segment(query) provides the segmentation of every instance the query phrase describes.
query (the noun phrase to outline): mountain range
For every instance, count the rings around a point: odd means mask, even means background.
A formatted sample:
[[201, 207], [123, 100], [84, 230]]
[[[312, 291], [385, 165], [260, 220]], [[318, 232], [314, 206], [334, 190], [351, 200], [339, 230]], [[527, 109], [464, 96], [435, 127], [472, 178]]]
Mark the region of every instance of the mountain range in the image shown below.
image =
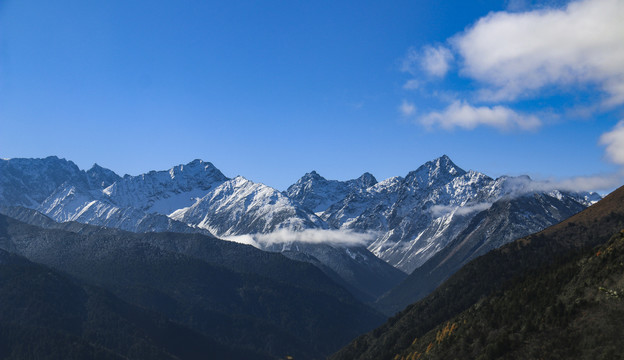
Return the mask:
[[[163, 171], [153, 171], [136, 176], [120, 176], [96, 164], [85, 172], [70, 161], [57, 158], [0, 160], [0, 202], [6, 214], [9, 208], [24, 207], [35, 210], [58, 222], [72, 221], [136, 232], [158, 232], [199, 233], [252, 244], [260, 249], [282, 252], [289, 257], [314, 264], [365, 302], [372, 303], [389, 315], [424, 295], [469, 260], [501, 245], [554, 224], [583, 209], [600, 198], [596, 193], [580, 193], [551, 189], [544, 190], [528, 177], [503, 177], [493, 179], [481, 173], [461, 169], [445, 155], [424, 164], [404, 177], [393, 177], [379, 182], [369, 173], [348, 181], [327, 180], [312, 170], [283, 192], [240, 176], [229, 179], [211, 163], [198, 160]], [[406, 275], [423, 266], [427, 269], [438, 269], [423, 291], [414, 291]], [[439, 264], [442, 254], [435, 259], [437, 253], [444, 254], [444, 266], [427, 264], [430, 259]]]
[[[332, 356], [336, 359], [399, 359], [451, 357], [527, 358], [552, 345], [560, 356], [606, 356], [619, 352], [612, 345], [620, 309], [614, 301], [620, 297], [620, 265], [623, 189], [618, 190], [601, 200], [597, 194], [566, 191], [524, 176], [491, 178], [474, 170], [464, 171], [445, 155], [422, 165], [405, 176], [379, 181], [369, 173], [348, 181], [328, 180], [312, 170], [283, 192], [240, 176], [228, 178], [210, 163], [198, 160], [166, 170], [122, 177], [96, 164], [86, 172], [65, 159], [0, 159], [0, 315], [0, 357], [31, 358], [67, 353], [66, 358], [194, 358], [199, 354], [210, 354], [216, 358], [324, 358], [391, 316], [386, 324], [356, 339]], [[569, 332], [573, 324], [597, 331], [602, 327], [581, 314], [589, 313], [608, 322], [606, 338], [591, 337], [591, 344], [563, 351], [562, 341], [587, 338], [583, 331]], [[569, 334], [551, 339], [545, 335], [556, 330]]]

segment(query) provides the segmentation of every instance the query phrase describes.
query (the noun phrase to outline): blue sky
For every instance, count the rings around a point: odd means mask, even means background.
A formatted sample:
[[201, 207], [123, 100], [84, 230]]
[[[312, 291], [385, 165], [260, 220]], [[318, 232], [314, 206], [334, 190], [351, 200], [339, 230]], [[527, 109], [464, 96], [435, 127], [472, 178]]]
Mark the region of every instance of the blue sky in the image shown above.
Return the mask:
[[481, 171], [491, 176], [528, 174], [535, 178], [561, 182], [580, 189], [609, 190], [624, 183], [620, 170], [624, 162], [624, 37], [624, 3], [620, 0], [548, 1], [511, 0], [489, 1], [285, 1], [28, 1], [0, 0], [0, 158], [60, 156], [76, 162], [83, 169], [96, 162], [123, 175], [163, 169], [198, 158], [212, 162], [228, 176], [241, 175], [283, 190], [308, 171], [315, 170], [329, 179], [350, 179], [368, 170], [380, 180], [405, 173], [434, 158], [446, 153], [462, 168]]

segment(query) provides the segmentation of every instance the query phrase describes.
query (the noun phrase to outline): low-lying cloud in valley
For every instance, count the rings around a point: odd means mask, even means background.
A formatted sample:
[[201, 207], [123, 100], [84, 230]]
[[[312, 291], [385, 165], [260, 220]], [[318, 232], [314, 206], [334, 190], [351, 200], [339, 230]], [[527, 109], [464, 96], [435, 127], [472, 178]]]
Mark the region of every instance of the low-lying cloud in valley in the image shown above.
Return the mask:
[[230, 236], [223, 239], [226, 240], [251, 245], [261, 249], [277, 244], [286, 244], [296, 242], [314, 244], [325, 244], [348, 247], [353, 246], [365, 246], [371, 243], [378, 236], [378, 232], [366, 232], [364, 233], [347, 230], [307, 229], [300, 231], [296, 231], [285, 229], [280, 229], [271, 233], [265, 234], [255, 234], [235, 236]]
[[454, 215], [467, 215], [472, 213], [477, 212], [483, 211], [488, 209], [492, 206], [492, 202], [482, 202], [484, 203], [479, 203], [462, 206], [442, 205], [436, 205], [432, 206], [430, 210], [431, 214], [435, 217], [440, 217], [450, 213], [454, 213]]

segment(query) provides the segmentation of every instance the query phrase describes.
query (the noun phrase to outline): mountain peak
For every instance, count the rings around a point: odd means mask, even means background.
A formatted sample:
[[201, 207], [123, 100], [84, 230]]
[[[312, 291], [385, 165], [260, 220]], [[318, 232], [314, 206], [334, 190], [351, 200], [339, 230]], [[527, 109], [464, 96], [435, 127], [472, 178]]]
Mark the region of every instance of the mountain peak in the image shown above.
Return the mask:
[[311, 180], [326, 180], [324, 177], [319, 174], [316, 170], [312, 170], [311, 172], [305, 174], [305, 175], [300, 179], [304, 181]]
[[201, 177], [205, 176], [213, 180], [222, 182], [228, 180], [226, 176], [210, 162], [207, 162], [200, 159], [196, 159], [186, 164], [182, 164], [175, 166], [169, 170], [169, 174], [171, 177], [173, 179], [179, 176], [187, 178], [191, 178], [197, 176]]
[[198, 168], [216, 168], [212, 163], [204, 161], [200, 159], [195, 159], [190, 162], [186, 164], [178, 165], [178, 167]]
[[363, 173], [360, 177], [356, 179], [357, 182], [367, 188], [374, 185], [378, 182], [376, 178], [370, 173], [368, 172]]
[[442, 155], [442, 156], [427, 162], [419, 167], [417, 170], [411, 172], [407, 175], [405, 180], [409, 183], [412, 183], [421, 187], [429, 187], [435, 185], [441, 185], [447, 183], [454, 178], [463, 175], [467, 172], [460, 168], [446, 155]]
[[93, 165], [86, 173], [90, 186], [103, 189], [109, 186], [115, 182], [121, 179], [116, 173], [111, 170], [102, 167], [95, 162]]

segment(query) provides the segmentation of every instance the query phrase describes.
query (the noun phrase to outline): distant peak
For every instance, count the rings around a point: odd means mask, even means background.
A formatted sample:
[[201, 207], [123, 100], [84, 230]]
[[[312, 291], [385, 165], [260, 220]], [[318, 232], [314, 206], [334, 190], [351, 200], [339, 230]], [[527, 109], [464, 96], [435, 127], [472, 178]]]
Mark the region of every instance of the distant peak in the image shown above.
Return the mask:
[[370, 174], [372, 173], [366, 172], [362, 174], [359, 178], [360, 179], [372, 178], [375, 179], [374, 175]]
[[181, 164], [173, 167], [169, 169], [169, 173], [172, 179], [173, 179], [179, 176], [186, 177], [186, 178], [195, 176], [200, 177], [206, 176], [212, 179], [220, 181], [225, 181], [229, 179], [219, 170], [212, 163], [204, 161], [200, 159], [195, 159], [190, 162], [186, 164]]
[[445, 154], [433, 160], [434, 163], [439, 164], [451, 165], [455, 166], [455, 165], [448, 155]]
[[466, 172], [462, 170], [450, 159], [450, 157], [446, 155], [443, 155], [439, 157], [427, 163], [427, 164], [431, 163], [436, 165], [436, 167], [438, 167], [449, 170], [455, 169], [457, 170], [461, 170], [461, 172]]
[[205, 166], [212, 165], [212, 164], [204, 162], [203, 160], [199, 159], [195, 159], [190, 162], [186, 164], [180, 165], [178, 166], [181, 167], [192, 167], [190, 168]]
[[89, 173], [97, 172], [102, 173], [100, 172], [114, 173], [112, 170], [105, 168], [96, 163], [94, 163], [90, 169], [86, 171]]
[[368, 172], [366, 172], [360, 176], [357, 180], [368, 187], [374, 185], [378, 182], [374, 176], [370, 173]]
[[312, 170], [311, 172], [305, 174], [302, 178], [302, 180], [306, 181], [307, 180], [325, 180], [325, 178], [320, 175], [316, 170]]
[[430, 186], [436, 183], [441, 184], [449, 181], [455, 177], [464, 175], [466, 171], [460, 168], [455, 164], [452, 161], [447, 155], [443, 155], [433, 160], [429, 161], [422, 165], [416, 170], [409, 173], [406, 177], [406, 181], [411, 182], [417, 181], [422, 186]]

